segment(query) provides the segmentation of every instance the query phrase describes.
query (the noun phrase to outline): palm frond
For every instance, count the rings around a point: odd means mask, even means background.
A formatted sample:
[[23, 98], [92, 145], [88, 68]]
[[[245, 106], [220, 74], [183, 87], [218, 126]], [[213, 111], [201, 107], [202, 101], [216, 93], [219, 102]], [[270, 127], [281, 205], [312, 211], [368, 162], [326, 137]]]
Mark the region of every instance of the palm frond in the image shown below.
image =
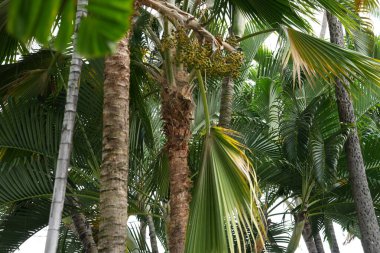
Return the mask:
[[199, 172], [195, 185], [188, 228], [187, 247], [187, 252], [245, 252], [245, 241], [250, 245], [254, 245], [255, 231], [260, 234], [259, 238], [262, 239], [262, 234], [263, 229], [262, 225], [260, 208], [257, 206], [258, 202], [258, 190], [253, 171], [246, 156], [244, 154], [242, 150], [243, 146], [229, 135], [236, 133], [212, 126], [210, 134], [205, 136], [203, 151], [202, 163]]
[[54, 157], [57, 152], [61, 127], [61, 116], [59, 113], [51, 111], [47, 113], [41, 106], [32, 103], [18, 104], [11, 100], [10, 99], [7, 105], [2, 104], [1, 109], [0, 118], [2, 123], [0, 127], [0, 147], [9, 149], [13, 149], [43, 155], [47, 157]]
[[357, 80], [361, 81], [365, 83], [369, 81], [379, 85], [380, 81], [380, 75], [378, 75], [380, 68], [380, 61], [360, 54], [354, 51], [343, 49], [335, 45], [289, 28], [287, 29], [284, 28], [289, 42], [289, 51], [288, 55], [285, 59], [285, 63], [291, 55], [293, 62], [294, 80], [296, 75], [298, 75], [298, 81], [300, 82], [301, 71], [310, 79], [317, 77], [322, 78], [329, 82], [333, 80], [333, 78], [345, 78], [353, 83]]
[[0, 213], [0, 252], [4, 253], [8, 252], [12, 252], [16, 250], [19, 246], [31, 236], [35, 233], [40, 230], [47, 225], [49, 215], [50, 205], [50, 201], [42, 199], [36, 199], [32, 201], [26, 201], [14, 204], [8, 207], [8, 209]]

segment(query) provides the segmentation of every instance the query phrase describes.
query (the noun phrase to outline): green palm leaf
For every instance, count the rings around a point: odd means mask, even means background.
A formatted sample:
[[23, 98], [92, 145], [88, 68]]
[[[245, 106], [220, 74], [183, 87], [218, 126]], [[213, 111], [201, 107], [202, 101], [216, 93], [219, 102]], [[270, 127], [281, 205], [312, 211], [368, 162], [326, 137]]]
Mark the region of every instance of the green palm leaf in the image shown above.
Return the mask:
[[[8, 19], [7, 26], [10, 33], [21, 40], [25, 41], [35, 37], [41, 43], [46, 44], [51, 36], [51, 31], [58, 27], [58, 39], [56, 45], [61, 50], [65, 49], [71, 37], [74, 30], [73, 25], [75, 17], [75, 1], [67, 1], [63, 0], [51, 1], [36, 0], [36, 1], [15, 0], [10, 2], [8, 10]], [[78, 49], [81, 54], [87, 56], [100, 56], [111, 52], [114, 48], [116, 43], [125, 33], [128, 30], [130, 17], [132, 13], [133, 1], [116, 0], [112, 1], [90, 0], [88, 7], [88, 16], [81, 21], [78, 38]]]
[[10, 206], [5, 210], [0, 212], [0, 252], [2, 253], [13, 252], [25, 241], [31, 236], [46, 226], [48, 221], [50, 201], [42, 199], [34, 199], [36, 200], [17, 203]]
[[261, 212], [257, 206], [258, 200], [258, 190], [253, 171], [247, 158], [243, 152], [243, 146], [228, 134], [237, 134], [231, 131], [216, 127], [210, 128], [210, 134], [205, 136], [203, 150], [202, 161], [194, 191], [188, 228], [187, 247], [187, 252], [244, 252], [245, 247], [244, 243], [246, 239], [250, 246], [254, 245], [255, 236], [253, 231], [259, 231], [261, 239], [262, 223], [260, 220]]
[[17, 104], [13, 101], [9, 100], [8, 104], [1, 106], [0, 120], [2, 123], [0, 126], [0, 147], [3, 148], [11, 149], [28, 152], [32, 154], [39, 154], [48, 157], [55, 157], [58, 145], [61, 126], [61, 114], [51, 111], [47, 113], [44, 109], [31, 101], [27, 104]]
[[342, 76], [354, 84], [355, 80], [359, 80], [365, 83], [369, 81], [379, 85], [380, 81], [380, 75], [378, 75], [380, 68], [380, 61], [360, 54], [354, 51], [343, 49], [337, 46], [322, 40], [300, 32], [290, 28], [284, 28], [289, 42], [289, 52], [285, 60], [286, 62], [291, 55], [293, 62], [294, 80], [296, 75], [298, 75], [298, 81], [301, 82], [301, 71], [310, 79], [317, 77], [322, 78], [329, 82], [333, 80], [336, 77], [342, 78]]

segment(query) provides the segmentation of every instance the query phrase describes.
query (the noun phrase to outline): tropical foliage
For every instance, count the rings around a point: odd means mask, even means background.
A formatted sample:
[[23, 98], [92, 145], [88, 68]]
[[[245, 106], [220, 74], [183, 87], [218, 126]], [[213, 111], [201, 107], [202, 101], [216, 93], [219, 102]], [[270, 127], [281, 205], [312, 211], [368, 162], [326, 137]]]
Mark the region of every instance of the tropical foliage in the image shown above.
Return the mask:
[[[103, 94], [106, 57], [114, 51], [119, 40], [129, 34], [130, 73], [118, 73], [130, 76], [129, 123], [128, 215], [139, 222], [129, 224], [125, 246], [127, 252], [250, 252], [295, 252], [303, 236], [310, 252], [318, 246], [318, 236], [329, 241], [332, 249], [334, 233], [329, 225], [333, 221], [356, 238], [363, 239], [353, 196], [350, 189], [350, 175], [347, 169], [346, 141], [357, 126], [368, 183], [376, 214], [380, 215], [380, 102], [380, 69], [379, 54], [380, 40], [374, 35], [368, 20], [360, 15], [378, 11], [378, 1], [280, 0], [273, 1], [257, 0], [158, 1], [150, 0], [88, 1], [87, 14], [76, 31], [77, 44], [71, 42], [74, 29], [76, 1], [44, 1], [0, 0], [0, 252], [12, 252], [37, 232], [47, 226], [58, 157], [72, 55], [78, 52], [82, 56], [78, 103], [72, 142], [73, 146], [68, 174], [66, 194], [57, 252], [91, 252], [88, 243], [98, 244], [102, 220], [107, 219], [99, 210], [100, 173], [105, 142], [103, 138]], [[310, 25], [324, 9], [337, 17], [346, 29], [345, 49], [315, 36]], [[353, 103], [356, 119], [353, 125], [342, 123], [334, 90], [337, 79], [343, 81]], [[231, 121], [221, 127], [218, 116], [224, 112], [229, 95], [231, 99]], [[275, 48], [268, 48], [266, 41], [270, 35], [278, 40]], [[240, 36], [233, 28], [241, 24], [245, 32]], [[228, 85], [233, 85], [227, 98], [222, 95]]]

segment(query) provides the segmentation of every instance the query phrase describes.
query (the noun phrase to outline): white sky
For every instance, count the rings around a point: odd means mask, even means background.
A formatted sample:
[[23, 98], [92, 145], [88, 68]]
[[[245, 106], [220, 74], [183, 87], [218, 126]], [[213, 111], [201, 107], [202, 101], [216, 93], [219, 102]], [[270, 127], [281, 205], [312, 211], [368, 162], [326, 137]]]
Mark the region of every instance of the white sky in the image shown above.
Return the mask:
[[[23, 245], [20, 246], [19, 250], [16, 250], [17, 253], [40, 253], [44, 252], [44, 247], [46, 239], [47, 227], [37, 233], [26, 241]], [[363, 251], [361, 245], [360, 240], [356, 239], [352, 240], [349, 244], [343, 245], [348, 233], [343, 232], [338, 225], [334, 224], [336, 234], [338, 243], [340, 247], [340, 251], [343, 253], [362, 253]], [[276, 35], [272, 35], [267, 39], [266, 44], [271, 48], [276, 48], [277, 39]], [[376, 35], [380, 35], [380, 19], [372, 18], [374, 26], [374, 31]], [[296, 253], [306, 253], [308, 252], [305, 244], [302, 238], [300, 245]], [[319, 34], [320, 28], [320, 24], [315, 23], [312, 24], [316, 34]], [[330, 253], [330, 250], [327, 241], [324, 241], [324, 248], [326, 253]], [[320, 14], [318, 20], [322, 20], [322, 14]], [[326, 38], [328, 38], [328, 30], [326, 33]], [[131, 222], [135, 222], [135, 219], [132, 218]], [[162, 249], [161, 252], [165, 252]], [[149, 245], [149, 239], [148, 242]]]

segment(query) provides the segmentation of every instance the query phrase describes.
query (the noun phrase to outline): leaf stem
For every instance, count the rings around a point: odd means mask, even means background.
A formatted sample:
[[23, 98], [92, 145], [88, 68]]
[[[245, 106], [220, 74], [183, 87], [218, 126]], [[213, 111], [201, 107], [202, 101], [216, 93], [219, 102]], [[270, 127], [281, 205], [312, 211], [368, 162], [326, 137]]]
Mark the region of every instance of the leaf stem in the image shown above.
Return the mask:
[[205, 119], [207, 135], [208, 134], [210, 133], [210, 120], [208, 106], [206, 93], [204, 84], [202, 76], [200, 70], [196, 70], [197, 74], [198, 83], [202, 98], [202, 101], [204, 109]]
[[237, 42], [240, 42], [249, 38], [263, 34], [268, 33], [270, 33], [278, 30], [274, 28], [272, 29], [270, 29], [264, 30], [250, 34], [238, 39]]

